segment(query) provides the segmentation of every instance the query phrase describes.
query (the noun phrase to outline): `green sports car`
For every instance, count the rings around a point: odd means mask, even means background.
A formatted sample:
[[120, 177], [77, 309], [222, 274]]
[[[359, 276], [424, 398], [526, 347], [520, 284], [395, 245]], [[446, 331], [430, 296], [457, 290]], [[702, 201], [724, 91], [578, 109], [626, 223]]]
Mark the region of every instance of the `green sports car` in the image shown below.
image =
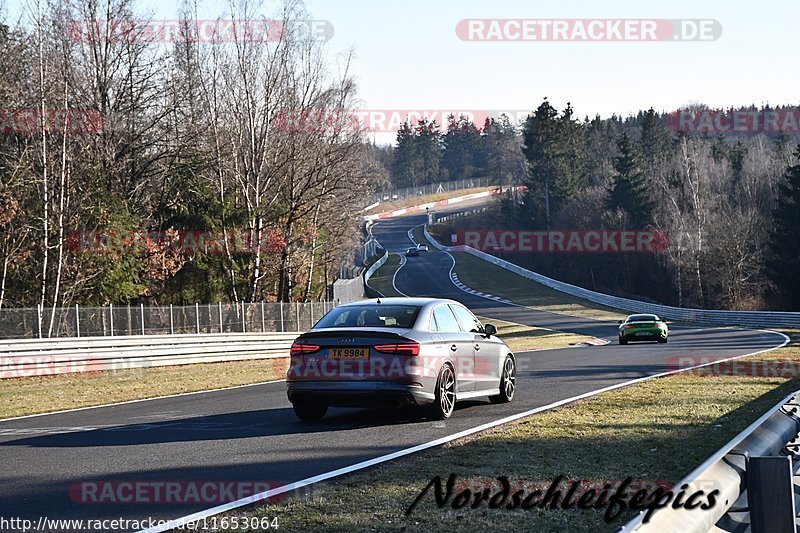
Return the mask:
[[661, 319], [656, 315], [648, 314], [635, 314], [627, 317], [625, 321], [620, 321], [619, 332], [619, 344], [623, 345], [633, 341], [657, 341], [660, 343], [667, 343], [669, 331], [666, 322]]

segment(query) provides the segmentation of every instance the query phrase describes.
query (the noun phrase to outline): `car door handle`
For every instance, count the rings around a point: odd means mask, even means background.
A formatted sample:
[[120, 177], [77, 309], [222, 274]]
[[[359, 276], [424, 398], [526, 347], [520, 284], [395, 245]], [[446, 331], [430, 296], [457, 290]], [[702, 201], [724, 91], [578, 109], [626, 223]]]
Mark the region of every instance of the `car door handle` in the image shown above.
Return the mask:
[[457, 346], [456, 344], [452, 344], [450, 348], [452, 352], [457, 350]]
[[476, 343], [475, 346], [475, 350], [477, 350], [475, 351], [480, 350], [480, 345]]

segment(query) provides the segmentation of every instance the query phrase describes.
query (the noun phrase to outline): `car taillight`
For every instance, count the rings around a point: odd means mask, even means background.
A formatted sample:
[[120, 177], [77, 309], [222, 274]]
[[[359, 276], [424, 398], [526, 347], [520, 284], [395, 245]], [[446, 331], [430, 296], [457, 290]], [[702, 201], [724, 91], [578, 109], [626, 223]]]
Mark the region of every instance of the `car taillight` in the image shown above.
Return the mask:
[[386, 353], [398, 355], [411, 356], [418, 356], [420, 351], [420, 345], [417, 343], [393, 343], [373, 346], [375, 350], [382, 353]]
[[321, 349], [319, 345], [307, 344], [302, 342], [294, 342], [290, 350], [290, 355], [292, 356], [315, 353]]
[[636, 327], [632, 324], [627, 324], [623, 326], [623, 329], [630, 329]]

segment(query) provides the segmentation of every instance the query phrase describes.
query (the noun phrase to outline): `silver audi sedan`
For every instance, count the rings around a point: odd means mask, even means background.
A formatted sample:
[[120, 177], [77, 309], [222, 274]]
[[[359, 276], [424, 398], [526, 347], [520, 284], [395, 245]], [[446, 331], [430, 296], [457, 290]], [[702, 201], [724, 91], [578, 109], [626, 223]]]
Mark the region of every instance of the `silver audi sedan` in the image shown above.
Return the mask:
[[430, 418], [449, 419], [457, 401], [487, 396], [494, 403], [510, 402], [514, 397], [516, 382], [516, 360], [508, 346], [496, 336], [496, 328], [490, 324], [483, 325], [466, 307], [453, 300], [422, 298], [385, 298], [351, 303], [336, 307], [317, 322], [312, 329], [298, 337], [291, 347], [291, 361], [287, 376], [287, 394], [296, 414], [301, 420], [320, 420], [330, 407], [387, 407], [418, 406], [425, 408]]

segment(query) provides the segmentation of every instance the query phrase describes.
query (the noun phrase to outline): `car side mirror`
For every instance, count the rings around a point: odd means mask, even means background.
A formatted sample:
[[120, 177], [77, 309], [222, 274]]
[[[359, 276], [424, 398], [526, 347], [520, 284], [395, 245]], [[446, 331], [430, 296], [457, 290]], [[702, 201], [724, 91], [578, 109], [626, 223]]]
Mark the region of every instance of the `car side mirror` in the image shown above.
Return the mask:
[[486, 324], [484, 327], [484, 332], [487, 337], [490, 337], [497, 334], [497, 329], [494, 325], [490, 324]]

